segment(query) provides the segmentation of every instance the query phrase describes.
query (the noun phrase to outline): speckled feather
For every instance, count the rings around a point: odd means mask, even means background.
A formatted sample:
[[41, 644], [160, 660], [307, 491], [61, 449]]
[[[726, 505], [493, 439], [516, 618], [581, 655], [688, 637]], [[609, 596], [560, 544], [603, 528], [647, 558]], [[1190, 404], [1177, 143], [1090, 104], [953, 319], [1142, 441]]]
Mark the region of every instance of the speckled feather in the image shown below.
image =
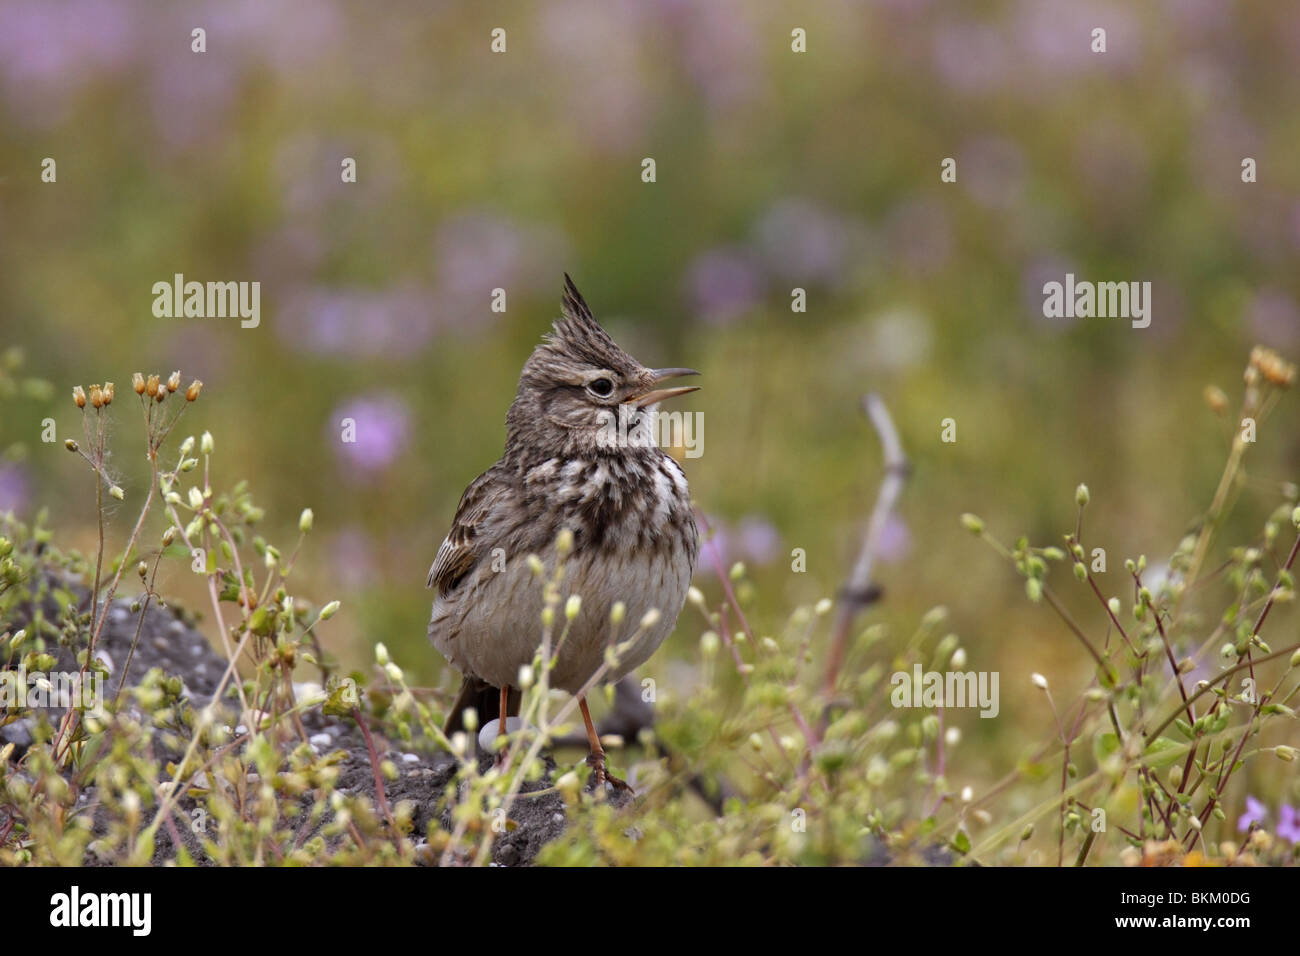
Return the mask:
[[[699, 551], [686, 477], [678, 464], [652, 443], [611, 446], [599, 440], [601, 410], [614, 410], [627, 397], [644, 391], [653, 379], [649, 371], [616, 345], [594, 318], [567, 275], [562, 317], [526, 362], [508, 418], [504, 457], [468, 486], [430, 571], [428, 583], [437, 590], [428, 631], [434, 646], [467, 675], [496, 687], [516, 683], [520, 666], [531, 662], [541, 639], [542, 587], [526, 566], [529, 553], [541, 557], [549, 570], [555, 565], [555, 541], [563, 527], [572, 530], [575, 546], [566, 560], [561, 595], [580, 594], [583, 605], [557, 655], [551, 685], [575, 693], [601, 665], [608, 643], [631, 637], [643, 615], [653, 607], [662, 615], [606, 677], [613, 680], [643, 663], [671, 631], [683, 604]], [[612, 632], [609, 612], [617, 600], [628, 606], [621, 633]], [[610, 378], [616, 388], [607, 398], [595, 396], [586, 386], [599, 377]], [[645, 417], [634, 421], [633, 430], [647, 426]]]

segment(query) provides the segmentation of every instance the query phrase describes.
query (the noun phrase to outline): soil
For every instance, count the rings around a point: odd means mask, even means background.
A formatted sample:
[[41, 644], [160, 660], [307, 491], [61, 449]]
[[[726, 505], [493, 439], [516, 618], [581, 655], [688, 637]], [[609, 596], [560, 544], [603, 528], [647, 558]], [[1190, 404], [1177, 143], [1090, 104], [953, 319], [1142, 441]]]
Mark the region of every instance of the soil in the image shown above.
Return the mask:
[[[153, 607], [146, 614], [139, 641], [129, 667], [126, 686], [133, 686], [153, 667], [183, 680], [183, 694], [196, 708], [207, 706], [226, 669], [226, 659], [214, 651], [203, 635], [173, 609]], [[438, 811], [438, 804], [456, 771], [453, 756], [417, 742], [408, 749], [400, 749], [371, 729], [379, 760], [388, 759], [398, 768], [399, 778], [383, 782], [389, 807], [408, 800], [414, 806], [412, 833], [418, 837], [428, 832], [431, 822], [450, 830], [449, 813]], [[496, 839], [492, 862], [504, 866], [530, 865], [543, 845], [565, 830], [565, 804], [560, 794], [552, 793], [538, 798], [518, 800], [510, 811], [513, 827]], [[304, 715], [303, 723], [317, 752], [345, 751], [336, 788], [346, 794], [365, 794], [376, 807], [374, 776], [364, 736], [353, 720], [326, 716], [319, 709]], [[116, 602], [111, 610], [96, 653], [111, 670], [106, 693], [115, 694], [122, 669], [126, 664], [138, 617], [125, 602]], [[159, 866], [175, 858], [174, 836], [180, 837], [197, 863], [206, 859], [198, 841], [187, 826], [159, 828], [154, 863]], [[12, 741], [16, 746], [13, 759], [18, 759], [32, 741], [30, 718], [0, 728], [0, 746]], [[548, 755], [543, 779], [524, 786], [524, 792], [550, 787], [556, 767]], [[182, 823], [198, 805], [187, 795], [178, 800], [178, 818]], [[70, 653], [64, 652], [59, 667], [74, 669]], [[610, 792], [610, 800], [619, 805], [631, 797]], [[81, 796], [84, 802], [93, 804], [95, 797], [92, 789]], [[484, 756], [484, 770], [492, 758]]]

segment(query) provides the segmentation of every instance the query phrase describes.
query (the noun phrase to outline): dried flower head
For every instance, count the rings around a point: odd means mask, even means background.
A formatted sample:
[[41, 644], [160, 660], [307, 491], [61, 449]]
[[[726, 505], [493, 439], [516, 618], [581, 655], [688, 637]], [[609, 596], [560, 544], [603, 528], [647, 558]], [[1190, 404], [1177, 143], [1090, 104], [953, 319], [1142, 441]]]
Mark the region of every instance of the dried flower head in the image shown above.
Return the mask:
[[1220, 388], [1211, 385], [1205, 387], [1204, 394], [1204, 399], [1209, 408], [1216, 414], [1221, 414], [1226, 410], [1227, 404], [1227, 396]]
[[84, 409], [87, 403], [86, 394], [82, 386], [78, 385], [73, 388], [73, 399], [78, 408]]
[[167, 381], [167, 386], [170, 392], [174, 392], [178, 391], [181, 383], [181, 374], [179, 370], [175, 370], [169, 377]]
[[201, 380], [195, 379], [190, 384], [186, 390], [185, 397], [187, 401], [192, 402], [198, 398], [202, 388], [203, 384]]
[[146, 392], [151, 397], [155, 397], [159, 390], [159, 376], [155, 373], [148, 376], [146, 383]]
[[111, 404], [115, 394], [115, 387], [113, 382], [106, 382], [103, 388], [103, 402], [105, 406]]
[[104, 403], [103, 394], [100, 384], [93, 384], [90, 388], [90, 402], [93, 407], [97, 409], [102, 407]]
[[138, 372], [132, 374], [132, 382], [133, 388], [136, 394], [139, 395], [144, 393], [146, 386], [144, 376]]
[[1254, 369], [1269, 383], [1280, 388], [1288, 388], [1294, 383], [1296, 375], [1296, 366], [1282, 358], [1275, 350], [1260, 346], [1256, 346], [1252, 351], [1250, 358], [1250, 368]]

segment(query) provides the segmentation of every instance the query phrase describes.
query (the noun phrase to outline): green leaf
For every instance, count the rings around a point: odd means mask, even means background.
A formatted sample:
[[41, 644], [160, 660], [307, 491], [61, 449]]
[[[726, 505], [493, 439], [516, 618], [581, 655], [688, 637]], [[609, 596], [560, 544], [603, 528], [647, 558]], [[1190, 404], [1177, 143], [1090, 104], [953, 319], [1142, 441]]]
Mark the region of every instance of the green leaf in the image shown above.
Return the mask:
[[951, 844], [952, 848], [959, 853], [964, 855], [970, 852], [971, 846], [969, 837], [964, 830], [959, 829], [954, 835]]
[[[1160, 737], [1150, 743], [1145, 752], [1145, 756], [1155, 758], [1144, 761], [1148, 767], [1158, 768], [1171, 765], [1184, 758], [1183, 752], [1187, 749], [1184, 745], [1165, 737]], [[1171, 750], [1176, 750], [1181, 752], [1166, 753]]]
[[1100, 763], [1107, 757], [1119, 750], [1120, 745], [1117, 734], [1111, 731], [1105, 731], [1094, 736], [1093, 747], [1094, 758]]

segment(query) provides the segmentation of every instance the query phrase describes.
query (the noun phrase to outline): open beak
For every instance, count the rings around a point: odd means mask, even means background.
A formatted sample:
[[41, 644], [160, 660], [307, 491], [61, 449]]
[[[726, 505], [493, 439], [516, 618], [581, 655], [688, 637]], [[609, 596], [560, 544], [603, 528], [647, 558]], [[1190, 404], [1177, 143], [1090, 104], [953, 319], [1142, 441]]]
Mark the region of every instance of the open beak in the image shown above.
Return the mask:
[[[664, 400], [699, 390], [699, 386], [684, 386], [669, 388], [656, 388], [640, 395], [629, 398], [627, 403], [639, 408], [644, 408]], [[686, 368], [665, 368], [651, 371], [651, 385], [655, 386], [664, 381], [672, 379], [700, 374], [697, 370]]]

